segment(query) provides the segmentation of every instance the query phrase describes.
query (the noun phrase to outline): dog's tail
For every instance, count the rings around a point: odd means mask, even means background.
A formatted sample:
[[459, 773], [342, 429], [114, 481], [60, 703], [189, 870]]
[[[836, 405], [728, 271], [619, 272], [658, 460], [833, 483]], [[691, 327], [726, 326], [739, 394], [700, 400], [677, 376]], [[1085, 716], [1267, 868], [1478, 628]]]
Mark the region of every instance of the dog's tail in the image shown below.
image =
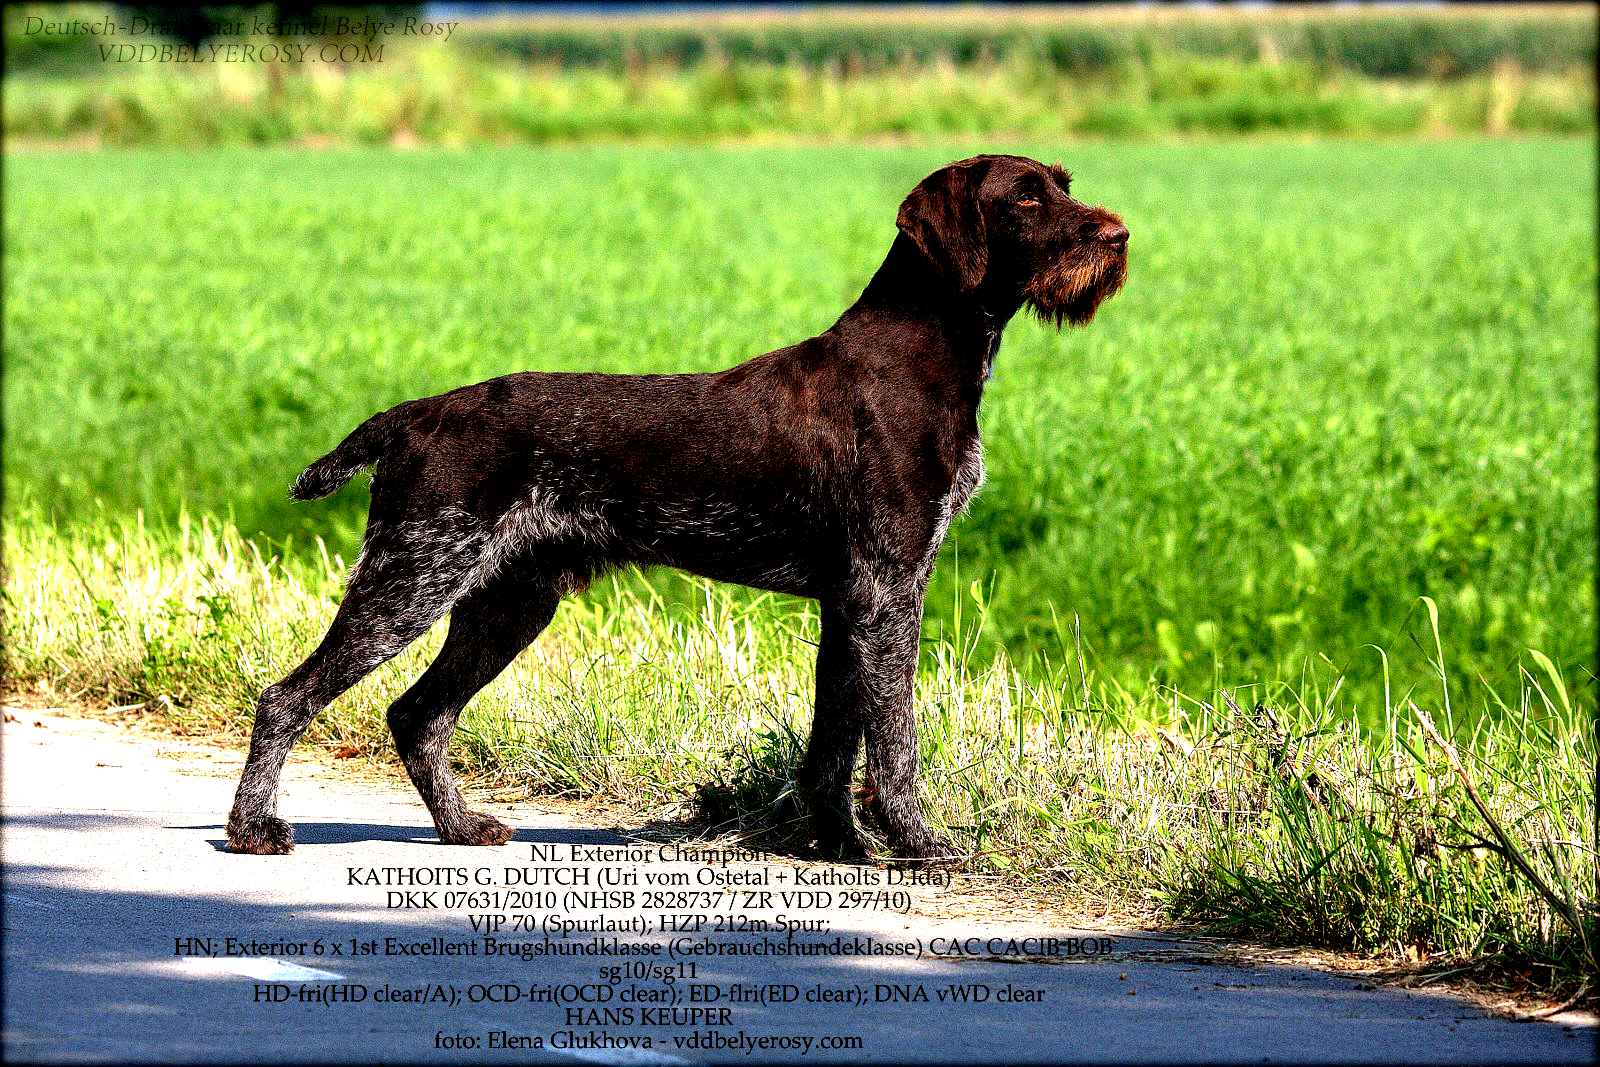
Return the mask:
[[331, 452], [315, 461], [300, 474], [290, 489], [290, 497], [301, 502], [318, 499], [331, 495], [349, 481], [357, 471], [376, 462], [392, 440], [396, 413], [400, 408], [394, 408], [371, 417], [354, 430]]

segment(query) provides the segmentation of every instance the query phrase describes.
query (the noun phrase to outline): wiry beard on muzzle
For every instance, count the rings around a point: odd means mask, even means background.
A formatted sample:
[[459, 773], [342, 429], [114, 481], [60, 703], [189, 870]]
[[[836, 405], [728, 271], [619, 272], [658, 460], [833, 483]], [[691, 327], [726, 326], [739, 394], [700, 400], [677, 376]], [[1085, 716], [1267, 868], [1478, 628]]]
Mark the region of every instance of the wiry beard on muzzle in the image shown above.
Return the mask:
[[1024, 291], [1025, 302], [1040, 320], [1059, 328], [1065, 323], [1084, 325], [1092, 319], [1101, 303], [1115, 293], [1126, 280], [1127, 260], [1125, 251], [1109, 247], [1078, 249], [1036, 274]]

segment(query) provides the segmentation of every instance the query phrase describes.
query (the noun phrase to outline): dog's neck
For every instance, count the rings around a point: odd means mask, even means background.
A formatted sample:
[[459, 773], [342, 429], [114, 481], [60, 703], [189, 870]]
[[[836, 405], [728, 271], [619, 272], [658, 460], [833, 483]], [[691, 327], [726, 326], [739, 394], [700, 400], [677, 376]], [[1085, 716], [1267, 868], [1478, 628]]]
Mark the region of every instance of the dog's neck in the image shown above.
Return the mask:
[[917, 353], [895, 351], [893, 347], [884, 353], [887, 357], [910, 356], [926, 362], [930, 343], [936, 357], [942, 354], [950, 361], [962, 384], [975, 389], [974, 404], [981, 394], [983, 383], [989, 378], [1004, 329], [1021, 305], [1021, 296], [1010, 295], [987, 283], [966, 292], [936, 267], [905, 234], [899, 233], [885, 259], [854, 305], [839, 320], [840, 328], [895, 321], [916, 324], [920, 330], [905, 336], [916, 337]]

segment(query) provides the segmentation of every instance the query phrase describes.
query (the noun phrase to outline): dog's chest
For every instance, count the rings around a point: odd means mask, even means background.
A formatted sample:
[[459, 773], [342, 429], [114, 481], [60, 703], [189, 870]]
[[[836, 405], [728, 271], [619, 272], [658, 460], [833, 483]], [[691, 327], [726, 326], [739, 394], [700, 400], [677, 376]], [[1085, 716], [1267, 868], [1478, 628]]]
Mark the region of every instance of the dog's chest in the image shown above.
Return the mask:
[[937, 555], [953, 519], [963, 511], [983, 480], [985, 474], [980, 443], [975, 435], [963, 450], [948, 491], [935, 501], [937, 509], [931, 534], [925, 549], [922, 565], [923, 578], [930, 574]]
[[983, 460], [981, 441], [974, 435], [962, 453], [949, 494], [949, 512], [946, 520], [962, 513], [984, 480], [986, 472]]

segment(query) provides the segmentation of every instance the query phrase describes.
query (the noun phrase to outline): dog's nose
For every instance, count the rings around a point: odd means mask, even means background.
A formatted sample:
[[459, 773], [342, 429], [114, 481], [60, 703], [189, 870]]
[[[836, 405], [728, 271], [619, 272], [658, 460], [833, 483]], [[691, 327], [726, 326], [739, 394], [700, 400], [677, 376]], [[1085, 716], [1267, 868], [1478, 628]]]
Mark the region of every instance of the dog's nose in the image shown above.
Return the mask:
[[1114, 245], [1123, 245], [1127, 243], [1129, 238], [1129, 232], [1125, 225], [1119, 222], [1108, 222], [1102, 224], [1098, 232], [1099, 239]]

